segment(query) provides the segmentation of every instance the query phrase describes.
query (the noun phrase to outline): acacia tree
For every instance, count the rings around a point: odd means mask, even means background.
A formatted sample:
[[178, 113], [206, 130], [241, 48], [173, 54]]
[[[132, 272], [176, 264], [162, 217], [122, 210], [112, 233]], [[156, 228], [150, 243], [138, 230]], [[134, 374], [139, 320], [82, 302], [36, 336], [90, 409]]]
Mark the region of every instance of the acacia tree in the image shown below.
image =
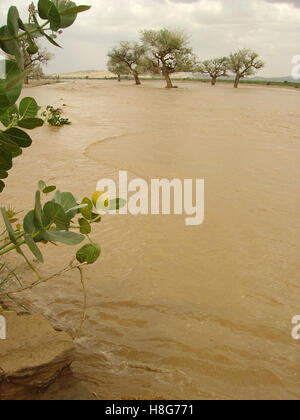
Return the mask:
[[197, 71], [203, 74], [208, 74], [211, 78], [211, 83], [214, 87], [215, 86], [217, 81], [217, 78], [222, 77], [227, 77], [228, 65], [228, 60], [225, 56], [220, 58], [216, 58], [208, 60], [202, 61], [198, 67], [197, 66]]
[[110, 58], [107, 64], [108, 70], [112, 73], [117, 75], [119, 83], [120, 81], [121, 83], [121, 76], [124, 75], [129, 75], [130, 73], [130, 71], [128, 67], [125, 63], [123, 63], [113, 62], [115, 61], [111, 58]]
[[139, 76], [143, 71], [143, 58], [145, 54], [146, 50], [144, 45], [141, 45], [135, 42], [121, 42], [119, 46], [114, 48], [108, 53], [108, 56], [115, 67], [117, 65], [122, 66], [126, 65], [129, 71], [129, 73], [133, 75], [135, 80], [136, 85], [140, 85], [141, 83]]
[[238, 88], [239, 83], [240, 79], [253, 75], [259, 70], [265, 67], [265, 65], [263, 61], [259, 59], [259, 54], [249, 49], [242, 49], [235, 53], [231, 53], [228, 59], [228, 69], [235, 75], [235, 79], [234, 88]]
[[148, 70], [153, 74], [162, 74], [165, 78], [167, 84], [166, 88], [174, 88], [170, 76], [170, 74], [177, 72], [193, 71], [196, 60], [189, 43], [189, 38], [183, 31], [173, 31], [166, 29], [161, 30], [148, 30], [142, 31], [141, 39], [147, 50], [147, 56], [145, 60], [145, 64]]

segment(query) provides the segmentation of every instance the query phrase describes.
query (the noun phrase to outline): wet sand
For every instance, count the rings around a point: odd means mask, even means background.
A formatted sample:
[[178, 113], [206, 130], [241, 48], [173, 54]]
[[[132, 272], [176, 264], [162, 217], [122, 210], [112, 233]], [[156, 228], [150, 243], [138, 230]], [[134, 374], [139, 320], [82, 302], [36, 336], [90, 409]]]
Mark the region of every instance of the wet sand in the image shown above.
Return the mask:
[[[99, 178], [117, 178], [119, 170], [128, 170], [130, 177], [153, 178], [204, 178], [206, 183], [205, 223], [198, 227], [186, 227], [182, 216], [106, 216], [92, 237], [102, 245], [102, 261], [86, 270], [88, 297], [88, 317], [82, 336], [76, 344], [76, 359], [73, 366], [74, 375], [91, 391], [104, 398], [231, 399], [300, 399], [300, 346], [291, 337], [291, 318], [300, 313], [299, 260], [300, 240], [300, 139], [299, 92], [295, 90], [247, 86], [234, 90], [231, 85], [211, 86], [199, 83], [179, 83], [180, 90], [165, 90], [161, 81], [144, 83], [141, 87], [110, 81], [74, 81], [59, 84], [25, 89], [25, 94], [35, 96], [40, 105], [66, 105], [65, 114], [74, 124], [61, 129], [45, 127], [33, 131], [34, 144], [15, 165], [0, 200], [25, 211], [31, 206], [37, 181], [42, 178], [49, 184], [55, 183], [63, 191], [71, 190], [79, 197], [92, 194]], [[71, 331], [76, 329], [81, 319], [82, 297], [76, 272], [24, 294], [24, 302], [33, 309], [43, 311], [56, 326]], [[71, 257], [72, 249], [65, 247], [45, 247], [47, 262], [41, 269], [44, 273], [64, 267]]]

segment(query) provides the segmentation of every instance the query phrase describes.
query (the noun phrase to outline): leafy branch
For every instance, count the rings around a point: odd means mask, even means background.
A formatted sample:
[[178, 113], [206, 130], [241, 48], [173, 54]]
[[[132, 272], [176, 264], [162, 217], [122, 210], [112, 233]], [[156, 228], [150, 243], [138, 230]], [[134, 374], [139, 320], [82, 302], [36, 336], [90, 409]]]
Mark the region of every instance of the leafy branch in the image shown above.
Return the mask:
[[[61, 192], [54, 186], [47, 186], [43, 180], [38, 183], [39, 189], [36, 191], [34, 208], [25, 215], [22, 225], [19, 224], [14, 227], [9, 218], [7, 209], [3, 207], [1, 209], [2, 217], [4, 221], [6, 238], [2, 242], [0, 249], [0, 257], [15, 250], [22, 256], [33, 271], [36, 271], [26, 257], [22, 250], [23, 246], [27, 246], [35, 258], [42, 263], [44, 260], [41, 252], [38, 246], [39, 243], [47, 244], [49, 242], [53, 244], [62, 243], [71, 246], [81, 244], [88, 236], [92, 230], [92, 225], [101, 221], [101, 216], [96, 213], [96, 209], [92, 201], [87, 197], [78, 203], [71, 192]], [[89, 243], [80, 249], [76, 254], [77, 260], [81, 263], [93, 264], [99, 257], [101, 252], [99, 245], [93, 243]], [[42, 197], [48, 197], [48, 193], [56, 191], [54, 197], [42, 204]], [[79, 229], [79, 232], [73, 232]]]
[[75, 21], [79, 13], [89, 10], [91, 6], [78, 6], [71, 0], [39, 0], [37, 7], [31, 14], [29, 22], [24, 23], [19, 14], [18, 10], [15, 6], [11, 6], [7, 15], [7, 24], [0, 28], [0, 49], [13, 59], [2, 60], [1, 67], [5, 70], [4, 75], [0, 74], [0, 121], [6, 129], [0, 130], [0, 193], [5, 187], [3, 180], [8, 177], [8, 173], [12, 168], [14, 159], [22, 154], [22, 149], [31, 145], [32, 141], [30, 137], [24, 130], [30, 130], [42, 126], [45, 122], [37, 116], [39, 108], [34, 98], [24, 98], [17, 107], [17, 102], [21, 94], [24, 80], [30, 70], [23, 71], [24, 67], [22, 48], [22, 41], [26, 40], [28, 55], [35, 55], [38, 49], [36, 38], [43, 37], [57, 47], [61, 47], [55, 40], [62, 29], [70, 27]]

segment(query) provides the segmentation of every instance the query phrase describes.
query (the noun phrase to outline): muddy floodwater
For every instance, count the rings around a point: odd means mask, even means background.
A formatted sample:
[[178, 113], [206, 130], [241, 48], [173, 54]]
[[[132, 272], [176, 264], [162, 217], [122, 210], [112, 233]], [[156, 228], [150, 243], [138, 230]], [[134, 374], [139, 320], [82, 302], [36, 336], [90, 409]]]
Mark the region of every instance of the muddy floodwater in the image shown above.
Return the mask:
[[[163, 90], [163, 82], [146, 82], [139, 88], [129, 82], [101, 81], [71, 81], [65, 83], [26, 89], [22, 94], [35, 96], [40, 105], [62, 106], [74, 125], [60, 129], [45, 126], [32, 132], [34, 143], [16, 163], [1, 199], [24, 212], [33, 206], [34, 193], [38, 179], [57, 185], [61, 191], [71, 191], [78, 197], [91, 196], [101, 178], [117, 179], [119, 170], [127, 170], [130, 178], [140, 177], [150, 182], [151, 178], [205, 178], [205, 221], [200, 227], [185, 226], [185, 215], [157, 216], [106, 216], [94, 230], [93, 239], [102, 245], [102, 260], [85, 270], [88, 299], [88, 317], [76, 346], [73, 368], [74, 380], [79, 380], [87, 389], [103, 399], [136, 398], [193, 399], [300, 399], [300, 342], [291, 339], [292, 318], [300, 312], [300, 95], [296, 89], [245, 86], [235, 91], [229, 83], [212, 88], [209, 84], [180, 82], [178, 90]], [[71, 273], [23, 295], [23, 303], [45, 314], [55, 326], [71, 332], [79, 326], [82, 314], [82, 296], [78, 274]], [[47, 262], [40, 270], [44, 273], [55, 272], [69, 263], [74, 248], [43, 246]], [[72, 383], [65, 386], [62, 380], [51, 396], [62, 398]]]

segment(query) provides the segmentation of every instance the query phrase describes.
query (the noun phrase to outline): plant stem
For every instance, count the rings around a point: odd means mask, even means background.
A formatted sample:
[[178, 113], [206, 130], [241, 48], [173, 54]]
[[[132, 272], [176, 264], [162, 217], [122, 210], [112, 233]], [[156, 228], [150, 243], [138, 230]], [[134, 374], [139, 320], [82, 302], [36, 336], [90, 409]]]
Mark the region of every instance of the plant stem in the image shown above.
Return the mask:
[[0, 293], [0, 296], [4, 296], [8, 294], [16, 294], [31, 289], [40, 284], [45, 283], [52, 279], [64, 274], [74, 269], [87, 265], [87, 263], [81, 263], [83, 264], [78, 264], [74, 266], [69, 266], [58, 272], [48, 277], [38, 280], [30, 285], [11, 291]]
[[[3, 244], [0, 248], [0, 252], [3, 248], [4, 249], [13, 243], [11, 242], [13, 241], [11, 241], [7, 242], [4, 246]], [[25, 232], [21, 232], [20, 235], [17, 236], [16, 239], [21, 239], [19, 238], [23, 237]], [[4, 255], [2, 254], [0, 253], [0, 255]]]
[[39, 30], [45, 28], [49, 23], [49, 21], [46, 22], [46, 23], [41, 26], [38, 27], [29, 31], [24, 32], [20, 34], [15, 37], [12, 37], [0, 38], [0, 41], [11, 41], [15, 39], [16, 40], [23, 38], [25, 36], [33, 34], [37, 32], [39, 32]]
[[25, 244], [25, 241], [22, 241], [22, 242], [16, 245], [14, 245], [5, 250], [1, 252], [0, 251], [0, 256], [4, 255], [9, 252], [16, 249]]
[[22, 251], [22, 254], [21, 254], [24, 258], [26, 262], [29, 267], [36, 275], [38, 279], [39, 280], [43, 279], [42, 278], [40, 274], [39, 273], [30, 262], [24, 253]]
[[84, 280], [82, 267], [81, 266], [77, 266], [78, 271], [79, 269], [80, 275], [80, 279], [82, 287], [84, 299], [83, 304], [83, 314], [81, 323], [75, 335], [74, 340], [78, 337], [82, 329], [83, 325], [86, 320], [87, 314], [87, 295]]

